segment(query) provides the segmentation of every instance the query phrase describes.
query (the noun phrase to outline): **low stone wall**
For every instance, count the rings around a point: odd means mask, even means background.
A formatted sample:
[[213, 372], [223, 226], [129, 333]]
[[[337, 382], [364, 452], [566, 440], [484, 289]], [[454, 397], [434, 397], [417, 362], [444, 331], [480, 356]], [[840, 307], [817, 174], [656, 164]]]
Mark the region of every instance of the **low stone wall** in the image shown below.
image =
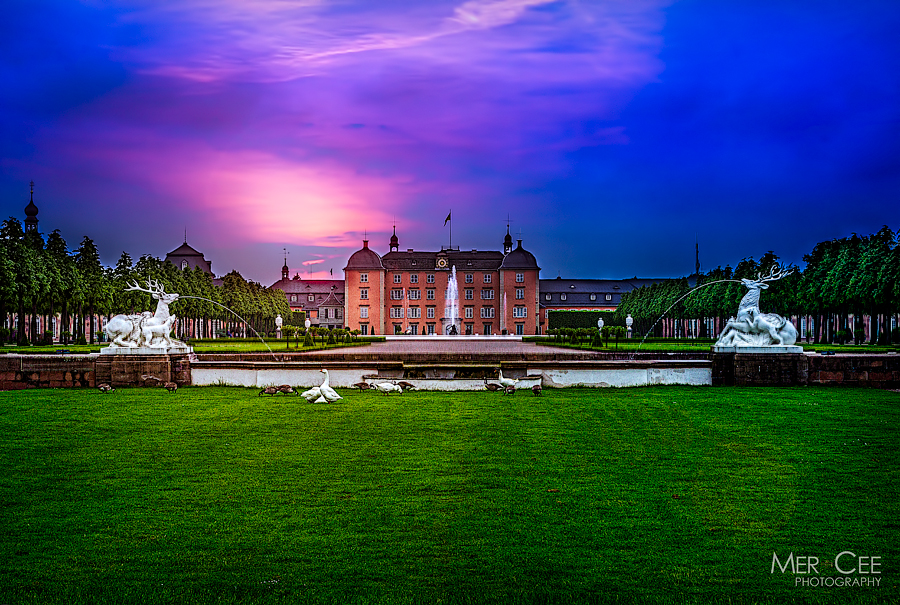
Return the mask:
[[900, 388], [900, 354], [845, 354], [828, 356], [812, 353], [789, 354], [775, 353], [712, 353], [710, 357], [712, 368], [712, 384], [727, 386], [790, 386], [807, 385], [852, 386], [882, 388]]
[[[105, 382], [115, 387], [152, 385], [174, 381], [180, 385], [192, 385], [191, 378], [190, 358], [186, 355], [126, 355], [108, 356], [96, 354], [72, 355], [26, 355], [9, 354], [0, 356], [0, 390], [16, 390], [30, 388], [51, 388], [94, 387]], [[158, 380], [145, 380], [142, 376], [152, 376]]]
[[812, 355], [808, 356], [808, 385], [839, 385], [884, 388], [900, 388], [900, 355], [896, 354], [876, 355], [838, 355], [830, 356]]
[[45, 356], [6, 354], [0, 356], [0, 390], [16, 390], [32, 388], [92, 387], [96, 385], [95, 362], [97, 355]]
[[209, 355], [193, 361], [190, 355], [0, 355], [0, 390], [40, 388], [92, 387], [105, 382], [117, 387], [157, 384], [143, 378], [151, 375], [161, 382], [175, 382], [180, 385], [236, 384], [250, 386], [320, 384], [323, 377], [319, 369], [329, 368], [332, 386], [346, 387], [365, 379], [422, 381], [421, 388], [440, 390], [460, 388], [482, 388], [485, 379], [495, 381], [497, 369], [502, 367], [505, 377], [529, 380], [539, 378], [545, 388], [576, 386], [596, 387], [665, 384], [708, 384], [730, 386], [756, 386], [839, 385], [880, 388], [900, 388], [900, 354], [842, 354], [831, 356], [807, 353], [783, 354], [711, 353], [708, 359], [685, 359], [682, 355], [652, 354], [633, 359], [585, 358], [576, 353], [533, 358], [529, 355], [506, 355], [501, 359], [480, 355], [430, 358], [419, 354], [403, 355], [399, 358], [385, 359], [365, 354], [314, 357], [288, 355], [277, 361], [270, 355]]

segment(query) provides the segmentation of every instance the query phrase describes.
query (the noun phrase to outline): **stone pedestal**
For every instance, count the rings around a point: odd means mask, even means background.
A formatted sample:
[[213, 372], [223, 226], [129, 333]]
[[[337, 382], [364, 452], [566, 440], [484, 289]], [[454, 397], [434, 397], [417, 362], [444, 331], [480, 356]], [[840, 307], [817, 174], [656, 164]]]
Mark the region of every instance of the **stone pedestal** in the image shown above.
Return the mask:
[[[170, 354], [128, 354], [126, 348], [124, 353], [108, 353], [103, 355], [104, 348], [96, 359], [95, 380], [96, 384], [107, 383], [115, 387], [126, 386], [149, 386], [157, 383], [175, 382], [180, 386], [191, 385], [190, 353]], [[143, 378], [146, 376], [152, 376], [159, 381]]]
[[807, 384], [809, 367], [807, 355], [803, 353], [802, 347], [793, 346], [785, 347], [714, 347], [710, 355], [712, 366], [712, 384], [724, 386], [794, 386]]

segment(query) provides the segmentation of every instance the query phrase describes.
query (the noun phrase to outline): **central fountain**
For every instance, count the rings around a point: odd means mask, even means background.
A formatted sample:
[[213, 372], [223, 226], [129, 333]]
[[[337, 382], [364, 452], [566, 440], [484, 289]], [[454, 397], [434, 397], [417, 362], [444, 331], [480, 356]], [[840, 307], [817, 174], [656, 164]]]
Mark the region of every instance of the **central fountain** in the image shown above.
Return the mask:
[[449, 275], [447, 288], [445, 294], [445, 307], [444, 316], [441, 321], [442, 323], [442, 333], [446, 335], [459, 335], [461, 331], [459, 312], [459, 307], [458, 288], [455, 265], [453, 265]]

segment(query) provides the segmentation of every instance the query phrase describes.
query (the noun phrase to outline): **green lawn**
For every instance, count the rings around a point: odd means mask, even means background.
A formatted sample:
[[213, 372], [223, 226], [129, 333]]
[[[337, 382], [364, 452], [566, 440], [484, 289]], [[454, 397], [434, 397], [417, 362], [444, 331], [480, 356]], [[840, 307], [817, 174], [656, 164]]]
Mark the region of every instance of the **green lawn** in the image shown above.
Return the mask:
[[[329, 405], [311, 404], [296, 396], [259, 397], [255, 389], [224, 388], [122, 389], [105, 396], [93, 390], [34, 390], [0, 393], [0, 603], [532, 603], [608, 602], [687, 603], [891, 603], [900, 598], [900, 469], [900, 393], [857, 389], [669, 387], [546, 391], [540, 399], [522, 391], [510, 397], [489, 393], [407, 393], [399, 396], [343, 391], [344, 401]], [[821, 577], [835, 577], [834, 556], [848, 550], [859, 556], [881, 556], [880, 576], [880, 587], [796, 587], [793, 573], [770, 573], [773, 553], [819, 556]]]

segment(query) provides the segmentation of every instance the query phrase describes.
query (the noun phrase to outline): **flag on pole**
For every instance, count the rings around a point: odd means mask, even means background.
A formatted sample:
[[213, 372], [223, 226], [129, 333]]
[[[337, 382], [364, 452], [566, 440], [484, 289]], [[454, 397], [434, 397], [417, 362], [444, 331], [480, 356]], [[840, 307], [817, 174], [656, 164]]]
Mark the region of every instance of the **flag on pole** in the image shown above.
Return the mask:
[[451, 218], [451, 214], [449, 211], [447, 216], [444, 222], [444, 226], [446, 226], [449, 220], [450, 222]]

